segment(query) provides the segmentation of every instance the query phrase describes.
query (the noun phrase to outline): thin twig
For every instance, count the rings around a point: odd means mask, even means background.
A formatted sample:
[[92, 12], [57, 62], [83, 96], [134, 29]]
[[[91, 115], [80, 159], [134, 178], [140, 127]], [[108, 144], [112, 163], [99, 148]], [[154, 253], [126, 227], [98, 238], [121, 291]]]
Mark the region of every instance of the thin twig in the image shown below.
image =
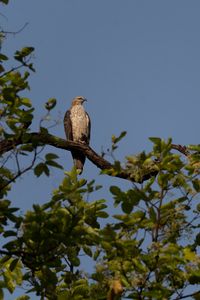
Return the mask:
[[0, 190], [2, 190], [7, 187], [7, 186], [13, 182], [19, 177], [28, 171], [31, 170], [34, 165], [35, 161], [37, 157], [37, 153], [36, 149], [33, 150], [35, 150], [33, 159], [30, 165], [24, 169], [22, 170], [20, 170], [19, 163], [17, 165], [18, 171], [16, 175], [11, 179], [4, 184], [2, 185], [0, 185]]
[[177, 300], [189, 298], [194, 297], [196, 294], [196, 296], [199, 295], [200, 295], [200, 289], [199, 291], [189, 294], [181, 296], [176, 297], [175, 300]]
[[24, 65], [25, 64], [21, 64], [16, 67], [14, 67], [7, 71], [3, 73], [0, 77], [1, 78], [19, 69], [23, 67]]
[[191, 153], [187, 150], [187, 147], [185, 146], [173, 144], [171, 144], [171, 148], [177, 150], [178, 151], [186, 156], [187, 156]]
[[27, 21], [19, 30], [15, 31], [7, 31], [1, 30], [0, 33], [2, 33], [6, 35], [6, 34], [10, 34], [14, 35], [18, 34], [24, 30], [25, 28], [26, 27], [27, 27], [29, 23]]

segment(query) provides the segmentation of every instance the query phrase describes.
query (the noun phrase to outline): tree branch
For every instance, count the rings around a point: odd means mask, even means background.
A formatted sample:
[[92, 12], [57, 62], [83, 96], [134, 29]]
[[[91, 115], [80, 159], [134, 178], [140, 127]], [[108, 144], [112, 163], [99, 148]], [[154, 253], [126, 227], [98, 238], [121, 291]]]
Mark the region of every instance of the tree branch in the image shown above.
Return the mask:
[[0, 191], [1, 191], [6, 187], [16, 180], [19, 177], [25, 173], [33, 168], [35, 162], [37, 157], [37, 152], [35, 148], [34, 156], [30, 165], [22, 170], [20, 169], [18, 159], [16, 155], [17, 166], [18, 170], [16, 174], [13, 178], [9, 180], [4, 183], [0, 183]]
[[186, 156], [188, 156], [190, 154], [189, 151], [188, 151], [186, 146], [179, 145], [173, 144], [171, 144], [172, 149], [174, 149], [178, 151]]
[[[27, 27], [29, 23], [27, 21], [21, 28], [16, 31], [7, 31], [1, 30], [0, 33], [7, 35], [5, 34], [11, 34], [15, 36], [15, 35], [20, 33], [21, 32], [26, 28], [24, 27]], [[1, 13], [0, 15], [2, 15]]]
[[[125, 179], [129, 180], [133, 182], [139, 182], [133, 178], [129, 172], [124, 169], [121, 169], [120, 172], [116, 172], [114, 165], [109, 162], [99, 155], [90, 147], [86, 144], [74, 142], [69, 140], [67, 141], [61, 138], [52, 135], [48, 133], [38, 132], [40, 133], [34, 132], [30, 133], [27, 133], [23, 136], [16, 138], [14, 136], [10, 139], [0, 141], [0, 155], [1, 155], [13, 149], [19, 145], [32, 143], [35, 147], [45, 145], [50, 145], [57, 148], [69, 151], [76, 150], [83, 152], [90, 161], [95, 165], [102, 170], [109, 170], [112, 172], [108, 172], [108, 175]], [[148, 179], [153, 176], [156, 176], [158, 171], [154, 170], [150, 171], [141, 178], [140, 183]], [[172, 144], [172, 148], [177, 150], [186, 155], [187, 152], [186, 147]]]
[[200, 294], [200, 290], [198, 291], [197, 291], [193, 293], [181, 296], [176, 297], [175, 300], [177, 300], [189, 298], [196, 296], [199, 296]]
[[19, 145], [32, 143], [33, 145], [38, 146], [46, 145], [50, 145], [57, 148], [63, 149], [69, 151], [73, 150], [77, 150], [81, 151], [86, 155], [88, 159], [94, 163], [97, 167], [103, 170], [104, 169], [109, 169], [113, 167], [112, 164], [107, 161], [100, 156], [93, 150], [88, 145], [71, 141], [67, 141], [61, 138], [52, 135], [47, 133], [38, 133], [34, 132], [32, 133], [26, 134], [25, 140], [24, 138], [23, 140], [23, 135], [19, 137], [1, 141], [0, 144], [0, 155], [1, 155], [13, 149]]

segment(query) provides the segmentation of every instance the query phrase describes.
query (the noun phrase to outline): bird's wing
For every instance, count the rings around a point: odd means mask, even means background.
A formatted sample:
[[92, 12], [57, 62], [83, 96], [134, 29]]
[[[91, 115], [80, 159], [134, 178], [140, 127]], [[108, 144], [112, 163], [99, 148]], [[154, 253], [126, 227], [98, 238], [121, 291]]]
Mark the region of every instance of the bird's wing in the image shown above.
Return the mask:
[[88, 145], [90, 141], [91, 129], [91, 121], [89, 116], [87, 112], [86, 111], [86, 115], [88, 124], [87, 129], [88, 127], [87, 134], [87, 143]]
[[64, 120], [64, 127], [67, 139], [69, 140], [73, 140], [72, 126], [70, 114], [70, 110], [69, 110], [65, 113]]

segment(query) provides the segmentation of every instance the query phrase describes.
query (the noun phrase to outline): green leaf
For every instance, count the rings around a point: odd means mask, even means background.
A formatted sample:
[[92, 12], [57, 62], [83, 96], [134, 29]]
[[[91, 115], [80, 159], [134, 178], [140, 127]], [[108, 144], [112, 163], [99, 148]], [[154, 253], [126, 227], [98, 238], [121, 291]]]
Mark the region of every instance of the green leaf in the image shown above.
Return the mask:
[[93, 256], [93, 254], [91, 248], [85, 245], [83, 247], [83, 251], [86, 252], [84, 253], [91, 257]]
[[23, 295], [18, 297], [14, 300], [28, 300], [31, 298], [27, 295]]
[[[8, 102], [12, 105], [14, 105], [16, 97], [16, 92], [14, 88], [12, 87], [4, 87], [2, 91], [2, 94], [5, 100], [8, 101], [10, 101]], [[10, 116], [10, 119], [14, 118], [12, 117], [14, 116]]]
[[0, 54], [0, 61], [8, 60], [8, 57], [6, 55], [2, 54]]
[[195, 244], [198, 245], [200, 245], [200, 234], [199, 232], [196, 236], [195, 240]]
[[118, 148], [117, 143], [126, 135], [126, 131], [124, 131], [119, 135], [119, 137], [114, 136], [116, 135], [112, 135], [112, 146], [111, 150], [112, 152], [116, 150]]
[[34, 169], [34, 174], [38, 177], [42, 175], [42, 173], [45, 173], [48, 177], [50, 173], [48, 168], [46, 164], [44, 163], [39, 163]]
[[6, 262], [11, 259], [11, 256], [10, 255], [6, 255], [0, 259], [0, 263], [3, 264], [5, 262]]
[[15, 53], [15, 56], [14, 56], [16, 60], [21, 61], [19, 62], [23, 62], [23, 59], [28, 56], [34, 51], [34, 47], [26, 47], [22, 48], [20, 51], [16, 51]]
[[107, 212], [103, 211], [98, 211], [96, 214], [97, 217], [102, 218], [108, 218], [109, 216]]
[[124, 137], [125, 137], [127, 133], [128, 132], [125, 131], [121, 132], [121, 134], [117, 137], [116, 138], [113, 134], [112, 138], [112, 142], [116, 144], [117, 143]]
[[45, 134], [44, 135], [48, 134], [48, 129], [43, 127], [40, 127], [40, 130], [41, 134]]
[[197, 292], [191, 297], [196, 300], [200, 300], [200, 291]]
[[34, 173], [38, 178], [44, 171], [44, 165], [46, 164], [42, 163], [39, 163], [34, 169]]
[[75, 256], [72, 256], [69, 258], [70, 262], [74, 265], [72, 266], [78, 267], [80, 264], [80, 259], [79, 258]]
[[21, 102], [24, 106], [31, 107], [32, 107], [32, 104], [30, 99], [28, 98], [21, 98]]
[[49, 169], [45, 163], [44, 172], [48, 177], [50, 174], [50, 173]]
[[50, 98], [45, 104], [45, 108], [49, 111], [53, 109], [56, 105], [57, 101], [55, 98]]
[[63, 169], [63, 166], [62, 166], [56, 162], [52, 160], [47, 160], [46, 163], [47, 165], [55, 167], [61, 169]]
[[156, 223], [157, 219], [156, 213], [153, 207], [150, 207], [149, 210], [150, 219], [151, 219], [153, 223]]
[[68, 294], [71, 292], [67, 291], [63, 291], [59, 292], [59, 294], [57, 300], [65, 300], [70, 299], [70, 295]]
[[156, 144], [160, 145], [161, 141], [161, 139], [157, 137], [149, 137], [149, 140], [155, 144]]
[[[20, 150], [30, 152], [32, 152], [34, 149], [33, 145], [29, 144], [25, 145], [24, 145], [20, 147]], [[30, 138], [29, 135], [28, 138]], [[24, 139], [23, 140], [24, 142]]]
[[120, 195], [121, 193], [121, 191], [119, 187], [115, 186], [111, 186], [110, 188], [110, 192], [114, 195]]
[[31, 71], [32, 70], [34, 72], [35, 72], [35, 68], [34, 68], [32, 63], [31, 63], [27, 65]]
[[188, 247], [187, 247], [183, 249], [184, 257], [185, 259], [192, 262], [193, 261], [197, 258], [196, 253], [194, 251], [190, 251], [192, 250]]
[[200, 271], [193, 271], [191, 276], [189, 276], [189, 280], [190, 284], [194, 284], [192, 285], [196, 284], [200, 284]]
[[7, 231], [5, 231], [3, 235], [4, 237], [15, 236], [18, 234], [14, 231], [10, 230]]
[[9, 267], [10, 271], [12, 272], [16, 267], [19, 261], [19, 259], [14, 259], [11, 263]]
[[94, 253], [93, 258], [95, 261], [97, 260], [101, 252], [98, 248]]
[[196, 191], [196, 192], [200, 192], [200, 180], [196, 178], [196, 180], [195, 178], [192, 182], [193, 186]]
[[187, 148], [189, 150], [200, 152], [200, 144], [198, 145], [188, 145]]
[[123, 212], [127, 214], [131, 213], [133, 209], [133, 204], [129, 201], [123, 201], [123, 203], [121, 205]]
[[48, 160], [53, 160], [59, 158], [59, 156], [53, 153], [49, 153], [45, 155], [45, 159]]
[[2, 3], [7, 5], [9, 1], [10, 0], [0, 0], [1, 3], [2, 1]]
[[0, 73], [4, 72], [5, 70], [2, 64], [0, 64]]

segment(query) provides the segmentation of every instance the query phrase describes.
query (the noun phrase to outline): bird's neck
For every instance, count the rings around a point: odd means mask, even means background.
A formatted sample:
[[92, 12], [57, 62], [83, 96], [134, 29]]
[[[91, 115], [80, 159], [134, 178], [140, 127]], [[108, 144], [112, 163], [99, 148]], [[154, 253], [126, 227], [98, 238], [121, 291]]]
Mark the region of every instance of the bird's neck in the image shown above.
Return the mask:
[[81, 112], [79, 113], [84, 112], [85, 112], [84, 107], [80, 104], [76, 105], [73, 105], [71, 108], [72, 111], [75, 112]]

